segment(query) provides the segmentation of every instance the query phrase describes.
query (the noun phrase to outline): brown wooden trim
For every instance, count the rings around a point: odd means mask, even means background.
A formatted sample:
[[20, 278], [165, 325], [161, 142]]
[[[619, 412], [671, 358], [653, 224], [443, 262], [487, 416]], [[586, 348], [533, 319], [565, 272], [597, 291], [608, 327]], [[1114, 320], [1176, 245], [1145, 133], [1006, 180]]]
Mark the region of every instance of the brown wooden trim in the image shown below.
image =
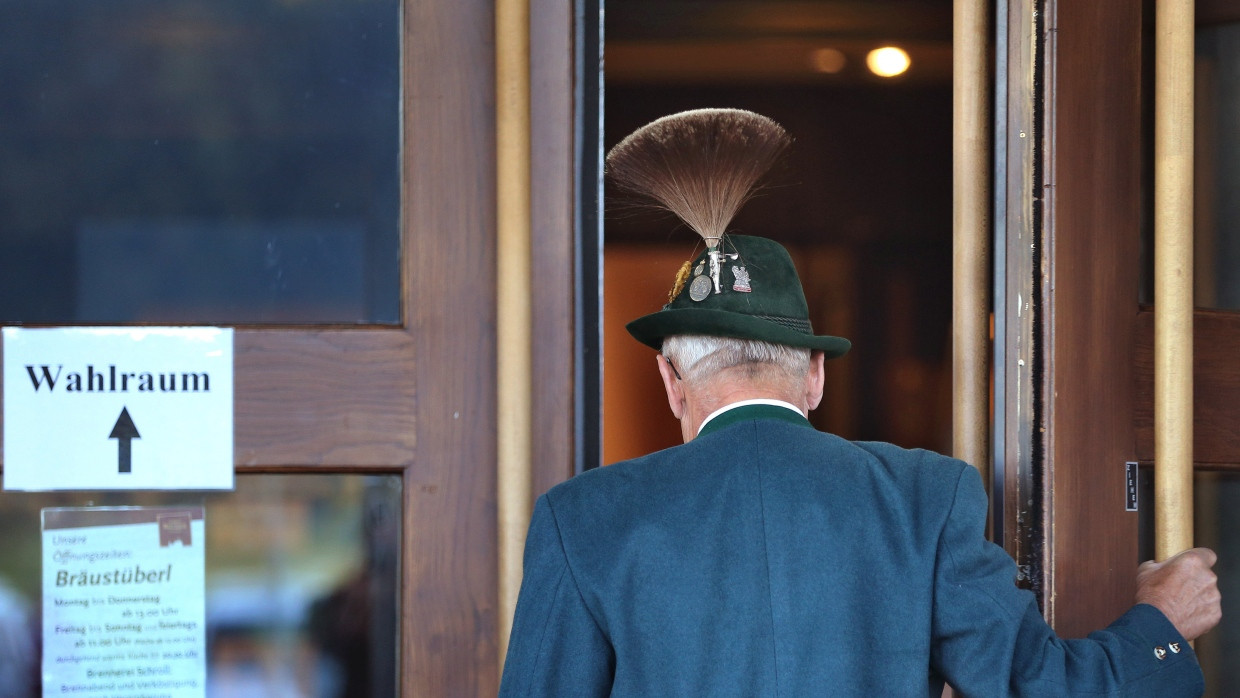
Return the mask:
[[[495, 312], [495, 196], [494, 47], [487, 39], [494, 31], [493, 4], [484, 0], [445, 0], [405, 5], [405, 171], [407, 320], [416, 363], [416, 460], [406, 471], [405, 534], [401, 624], [401, 696], [493, 695], [497, 691], [496, 430], [496, 367]], [[534, 235], [531, 264], [534, 271], [534, 488], [538, 491], [571, 473], [572, 375], [572, 221], [571, 3], [566, 0], [536, 0], [532, 8]]]
[[1048, 265], [1045, 270], [1045, 341], [1047, 458], [1051, 584], [1046, 597], [1048, 615], [1061, 635], [1078, 636], [1109, 623], [1132, 603], [1137, 559], [1137, 518], [1124, 507], [1124, 461], [1132, 459], [1133, 427], [1126, 405], [1131, 403], [1132, 379], [1130, 339], [1134, 328], [1138, 288], [1141, 173], [1141, 6], [1128, 0], [1100, 0], [1084, 3], [1048, 1], [1046, 32], [1045, 242]]
[[239, 471], [254, 466], [307, 465], [324, 466], [407, 466], [414, 461], [414, 369], [413, 342], [404, 330], [341, 330], [297, 331], [248, 329], [236, 331], [234, 345], [235, 454]]
[[[1240, 343], [1240, 312], [1199, 310], [1194, 313], [1194, 464], [1202, 469], [1240, 469], [1240, 434], [1234, 426], [1240, 422], [1240, 365], [1235, 356]], [[1134, 379], [1132, 415], [1136, 429], [1136, 458], [1143, 461], [1154, 461], [1153, 380], [1153, 313], [1146, 308], [1137, 315], [1133, 346]]]
[[532, 326], [533, 341], [532, 496], [536, 497], [573, 474], [573, 441], [574, 313], [574, 119], [573, 4], [572, 0], [531, 0], [531, 20], [532, 168], [535, 176], [531, 202], [533, 295]]
[[481, 0], [445, 0], [405, 3], [403, 52], [405, 253], [406, 313], [415, 351], [417, 448], [415, 465], [406, 470], [401, 621], [401, 696], [492, 695], [497, 688], [495, 516], [495, 232], [494, 48], [488, 39], [495, 31], [492, 4]]

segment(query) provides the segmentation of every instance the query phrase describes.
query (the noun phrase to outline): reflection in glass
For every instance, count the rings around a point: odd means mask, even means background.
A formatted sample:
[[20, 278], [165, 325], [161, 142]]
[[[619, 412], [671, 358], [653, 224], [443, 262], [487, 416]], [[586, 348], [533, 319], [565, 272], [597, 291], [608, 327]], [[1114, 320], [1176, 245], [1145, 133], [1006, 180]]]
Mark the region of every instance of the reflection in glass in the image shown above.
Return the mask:
[[396, 695], [397, 603], [401, 488], [399, 476], [343, 475], [238, 475], [236, 492], [206, 494], [166, 492], [0, 493], [0, 641], [0, 694], [10, 698], [39, 695], [40, 638], [37, 611], [41, 604], [39, 509], [54, 506], [155, 506], [204, 502], [206, 507], [206, 596], [209, 696], [281, 696], [378, 698]]
[[[1227, 611], [1229, 602], [1240, 597], [1240, 504], [1240, 473], [1196, 471], [1194, 478], [1194, 522], [1195, 544], [1213, 549], [1219, 556], [1214, 569], [1218, 577], [1224, 605], [1224, 614], [1220, 625], [1196, 641], [1195, 645], [1206, 679], [1206, 697], [1218, 698], [1234, 695], [1234, 687], [1240, 686], [1240, 665], [1228, 658], [1240, 656], [1240, 617]], [[1140, 559], [1153, 559], [1153, 471], [1147, 468], [1140, 472]]]
[[1224, 309], [1240, 309], [1240, 200], [1233, 194], [1240, 186], [1240, 133], [1233, 126], [1240, 121], [1240, 23], [1200, 27], [1197, 36], [1196, 62], [1197, 66], [1195, 148], [1196, 169], [1195, 218], [1195, 300], [1198, 307]]
[[399, 0], [123, 0], [101, 3], [42, 0], [0, 4], [0, 322], [109, 324], [135, 321], [172, 323], [299, 322], [396, 323], [399, 319]]
[[[1233, 126], [1240, 121], [1240, 23], [1198, 25], [1196, 36], [1194, 103], [1194, 305], [1201, 309], [1240, 310], [1240, 199], [1233, 195], [1240, 186], [1240, 131]], [[1142, 268], [1139, 303], [1154, 304], [1153, 253], [1153, 146], [1152, 123], [1147, 123], [1145, 141], [1146, 166], [1143, 180], [1146, 215], [1141, 231]], [[1152, 63], [1148, 63], [1143, 76], [1143, 99], [1147, 122], [1152, 122], [1153, 82]], [[1152, 38], [1147, 38], [1145, 49], [1153, 52]]]

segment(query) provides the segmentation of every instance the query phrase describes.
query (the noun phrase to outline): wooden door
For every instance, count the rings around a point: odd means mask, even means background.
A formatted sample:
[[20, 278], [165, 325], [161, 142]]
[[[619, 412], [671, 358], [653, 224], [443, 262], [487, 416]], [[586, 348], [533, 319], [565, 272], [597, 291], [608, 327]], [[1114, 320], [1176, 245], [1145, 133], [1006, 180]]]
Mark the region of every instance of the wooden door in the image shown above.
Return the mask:
[[1131, 603], [1136, 555], [1136, 518], [1124, 508], [1124, 462], [1133, 458], [1132, 392], [1135, 379], [1131, 352], [1138, 314], [1142, 115], [1140, 107], [1141, 11], [1131, 3], [1106, 1], [1097, 3], [1047, 2], [1040, 13], [1026, 3], [1007, 3], [1007, 70], [999, 82], [1007, 119], [998, 129], [1004, 206], [999, 259], [1003, 261], [996, 298], [996, 373], [997, 377], [996, 470], [996, 529], [1042, 600], [1047, 617], [1062, 634], [1079, 636], [1110, 621]]
[[[404, 483], [399, 657], [401, 696], [469, 696], [493, 694], [498, 688], [495, 490], [495, 302], [495, 158], [493, 6], [482, 0], [407, 1], [404, 10], [403, 326], [396, 328], [341, 328], [326, 330], [243, 330], [237, 336], [237, 455], [239, 472], [326, 469], [400, 472]], [[533, 201], [534, 347], [534, 492], [572, 474], [573, 367], [573, 195], [572, 2], [540, 0], [533, 4], [531, 31], [539, 38], [532, 58], [535, 192]]]
[[[399, 476], [402, 490], [398, 622], [376, 650], [397, 659], [399, 696], [493, 696], [498, 686], [496, 523], [496, 339], [496, 186], [494, 8], [487, 0], [407, 0], [401, 10], [401, 71], [400, 319], [395, 325], [238, 326], [235, 335], [235, 465], [238, 475], [387, 474]], [[533, 199], [533, 366], [534, 492], [540, 492], [573, 472], [574, 367], [574, 4], [568, 0], [534, 0], [532, 9]]]
[[[999, 75], [999, 205], [996, 331], [996, 530], [1041, 598], [1048, 619], [1065, 637], [1081, 636], [1110, 622], [1132, 603], [1137, 563], [1152, 554], [1143, 540], [1151, 512], [1126, 510], [1125, 462], [1153, 465], [1153, 314], [1142, 293], [1142, 267], [1151, 264], [1141, 241], [1151, 228], [1152, 151], [1149, 66], [1154, 4], [1105, 0], [1087, 3], [1051, 0], [1036, 8], [1023, 3], [1002, 3], [1006, 21], [1005, 70]], [[1195, 459], [1197, 471], [1235, 472], [1240, 465], [1240, 382], [1234, 357], [1240, 344], [1240, 314], [1234, 310], [1197, 310], [1195, 321]], [[1202, 655], [1211, 691], [1219, 689], [1208, 657]], [[1220, 11], [1223, 4], [1199, 3], [1197, 15]], [[1227, 540], [1201, 540], [1197, 542], [1227, 547]], [[1214, 634], [1230, 637], [1231, 631], [1222, 626]]]

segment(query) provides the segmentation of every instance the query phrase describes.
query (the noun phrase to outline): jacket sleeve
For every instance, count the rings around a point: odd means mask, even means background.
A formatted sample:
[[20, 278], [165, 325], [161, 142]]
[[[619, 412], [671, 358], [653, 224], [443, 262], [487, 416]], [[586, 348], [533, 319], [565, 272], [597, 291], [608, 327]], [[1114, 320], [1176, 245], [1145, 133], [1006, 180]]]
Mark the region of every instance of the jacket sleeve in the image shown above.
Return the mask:
[[564, 696], [583, 697], [609, 695], [614, 671], [614, 652], [583, 600], [569, 564], [552, 507], [546, 495], [538, 499], [527, 536], [524, 558], [524, 571], [499, 693], [501, 697], [534, 696], [543, 697]]
[[934, 595], [932, 665], [961, 694], [968, 696], [1201, 696], [1205, 683], [1193, 650], [1162, 613], [1150, 605], [1136, 605], [1105, 629], [1094, 632], [1084, 639], [1063, 640], [1044, 621], [1032, 594], [1015, 586], [1015, 565], [1004, 550], [984, 540], [986, 499], [977, 470], [965, 466], [958, 482], [955, 499], [940, 537]]

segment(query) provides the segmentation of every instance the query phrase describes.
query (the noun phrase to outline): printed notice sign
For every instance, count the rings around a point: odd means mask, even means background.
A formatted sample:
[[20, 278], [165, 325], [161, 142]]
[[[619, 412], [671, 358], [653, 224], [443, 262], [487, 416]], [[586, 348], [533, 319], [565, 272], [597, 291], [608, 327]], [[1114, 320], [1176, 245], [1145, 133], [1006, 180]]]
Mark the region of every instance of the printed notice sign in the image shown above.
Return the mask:
[[55, 508], [43, 509], [43, 695], [124, 698], [163, 696], [170, 698], [201, 698], [206, 690], [204, 519], [202, 506], [183, 507]]
[[232, 489], [233, 483], [233, 332], [227, 328], [37, 328], [3, 328], [3, 406], [4, 490], [159, 489]]

